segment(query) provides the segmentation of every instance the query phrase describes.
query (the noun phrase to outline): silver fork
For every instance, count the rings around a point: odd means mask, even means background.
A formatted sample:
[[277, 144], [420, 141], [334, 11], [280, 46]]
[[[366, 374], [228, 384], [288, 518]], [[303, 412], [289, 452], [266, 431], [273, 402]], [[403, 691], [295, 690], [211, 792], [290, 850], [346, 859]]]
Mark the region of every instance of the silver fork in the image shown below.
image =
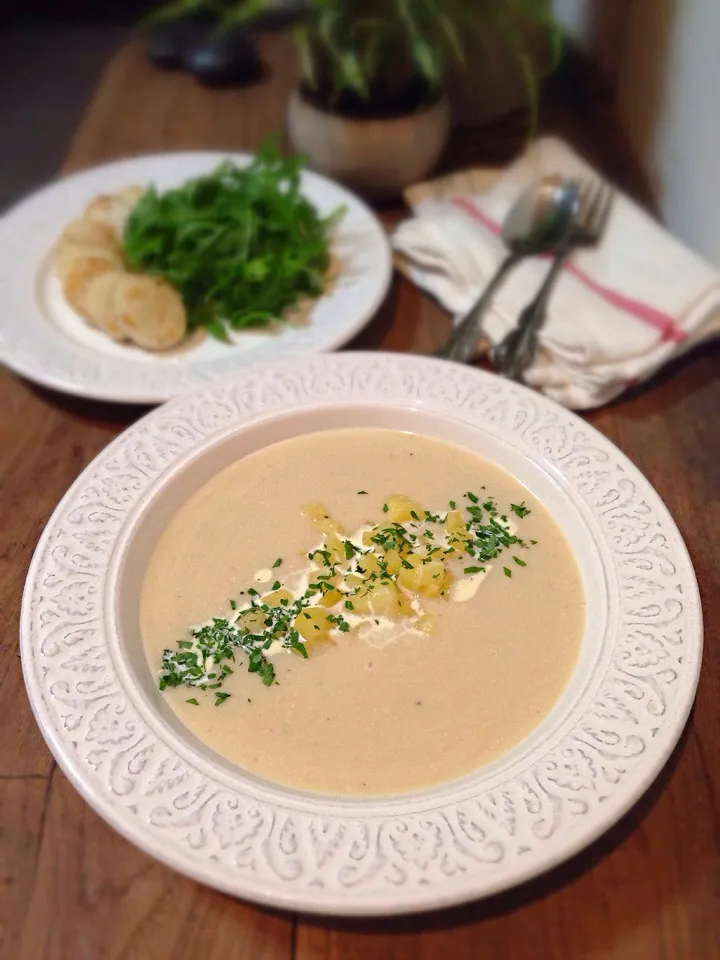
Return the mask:
[[603, 182], [592, 179], [581, 184], [577, 214], [568, 232], [565, 243], [560, 246], [552, 266], [535, 298], [521, 312], [516, 327], [506, 335], [493, 352], [493, 362], [497, 370], [504, 376], [519, 381], [534, 360], [539, 344], [539, 333], [546, 319], [547, 306], [555, 284], [568, 257], [576, 248], [596, 245], [602, 237], [611, 211], [613, 196], [612, 188]]

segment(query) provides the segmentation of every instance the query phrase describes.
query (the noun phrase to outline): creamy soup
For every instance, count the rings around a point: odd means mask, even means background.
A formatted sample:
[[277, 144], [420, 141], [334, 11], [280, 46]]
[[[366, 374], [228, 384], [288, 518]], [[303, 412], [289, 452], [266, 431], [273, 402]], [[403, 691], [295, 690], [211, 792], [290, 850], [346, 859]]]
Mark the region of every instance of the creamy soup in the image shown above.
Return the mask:
[[[466, 450], [421, 436], [376, 429], [326, 431], [281, 442], [241, 459], [217, 475], [184, 504], [162, 534], [148, 565], [141, 601], [141, 626], [149, 667], [157, 679], [165, 676], [163, 696], [184, 724], [215, 751], [250, 772], [285, 785], [335, 795], [382, 795], [421, 789], [463, 776], [500, 756], [526, 737], [552, 709], [576, 665], [584, 622], [584, 600], [579, 571], [564, 535], [545, 508], [505, 471]], [[245, 645], [216, 665], [197, 656], [203, 624], [213, 637], [241, 636]]]

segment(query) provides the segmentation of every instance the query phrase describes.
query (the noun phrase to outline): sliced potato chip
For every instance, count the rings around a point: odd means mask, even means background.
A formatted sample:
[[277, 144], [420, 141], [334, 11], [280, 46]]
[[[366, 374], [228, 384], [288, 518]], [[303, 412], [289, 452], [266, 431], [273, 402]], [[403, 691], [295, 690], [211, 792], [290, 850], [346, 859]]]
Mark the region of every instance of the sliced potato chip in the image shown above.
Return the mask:
[[121, 341], [127, 339], [127, 335], [118, 323], [114, 306], [116, 287], [124, 275], [121, 271], [111, 270], [93, 277], [82, 294], [78, 306], [78, 310], [90, 323], [115, 340]]
[[102, 260], [108, 265], [108, 269], [123, 269], [122, 260], [118, 253], [105, 246], [75, 243], [67, 241], [56, 250], [54, 263], [56, 271], [64, 288], [69, 275], [78, 260]]
[[128, 274], [122, 277], [115, 290], [114, 303], [116, 321], [129, 339], [145, 349], [162, 350], [177, 345], [186, 333], [186, 314], [180, 294], [170, 285], [160, 278], [148, 276]]
[[70, 305], [79, 312], [83, 312], [84, 299], [90, 284], [97, 277], [114, 269], [114, 265], [105, 258], [88, 256], [90, 257], [79, 257], [74, 260], [68, 270], [63, 285], [63, 290], [65, 297]]
[[122, 242], [123, 231], [128, 217], [138, 198], [130, 191], [134, 188], [127, 188], [121, 193], [97, 196], [87, 207], [84, 214], [85, 219], [104, 225], [110, 229], [115, 240], [118, 244]]
[[103, 247], [107, 247], [117, 253], [115, 236], [111, 228], [105, 223], [85, 218], [80, 218], [71, 222], [63, 231], [58, 241], [59, 249], [66, 243]]

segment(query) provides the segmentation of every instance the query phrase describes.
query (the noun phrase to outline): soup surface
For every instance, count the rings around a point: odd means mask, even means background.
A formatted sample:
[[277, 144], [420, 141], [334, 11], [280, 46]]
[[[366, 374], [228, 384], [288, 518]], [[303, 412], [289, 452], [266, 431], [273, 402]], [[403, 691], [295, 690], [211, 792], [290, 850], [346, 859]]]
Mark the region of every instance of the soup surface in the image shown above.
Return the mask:
[[[188, 630], [215, 618], [233, 618], [273, 588], [301, 590], [317, 576], [336, 574], [342, 564], [364, 570], [363, 550], [389, 547], [378, 527], [399, 514], [392, 495], [400, 493], [422, 507], [418, 523], [409, 518], [402, 535], [409, 551], [422, 540], [428, 563], [413, 570], [416, 553], [398, 553], [397, 593], [405, 607], [403, 616], [387, 615], [374, 580], [341, 597], [331, 629], [322, 621], [322, 643], [304, 628], [294, 651], [276, 643], [264, 652], [260, 671], [248, 673], [249, 656], [238, 649], [229, 674], [214, 667], [205, 687], [167, 686], [162, 694], [185, 725], [214, 750], [246, 770], [285, 785], [333, 795], [382, 795], [421, 789], [468, 774], [514, 747], [550, 712], [569, 679], [578, 655], [584, 623], [584, 599], [579, 571], [564, 535], [544, 507], [504, 470], [470, 452], [430, 438], [388, 430], [352, 429], [311, 434], [275, 444], [244, 458], [222, 471], [185, 503], [162, 534], [148, 565], [141, 600], [141, 628], [150, 670], [160, 677], [163, 650], [192, 655]], [[446, 532], [450, 513], [478, 519], [478, 537], [498, 535], [504, 544], [490, 561], [459, 557], [458, 535]], [[351, 540], [336, 568], [312, 551], [327, 547], [331, 538], [318, 529], [335, 520], [341, 526], [340, 543]], [[402, 590], [402, 582], [418, 587], [419, 568], [430, 577], [417, 592]], [[294, 622], [306, 627], [305, 611]]]

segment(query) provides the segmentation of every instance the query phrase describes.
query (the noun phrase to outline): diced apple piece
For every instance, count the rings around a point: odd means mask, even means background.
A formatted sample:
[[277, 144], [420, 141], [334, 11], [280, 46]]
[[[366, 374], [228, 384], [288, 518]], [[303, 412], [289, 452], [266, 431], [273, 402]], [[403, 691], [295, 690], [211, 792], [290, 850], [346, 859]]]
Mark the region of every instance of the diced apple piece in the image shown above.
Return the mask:
[[319, 602], [323, 607], [328, 608], [332, 607], [339, 603], [343, 598], [343, 594], [335, 588], [324, 592]]
[[393, 582], [386, 583], [374, 582], [367, 589], [352, 597], [354, 611], [359, 614], [368, 613], [378, 616], [395, 616], [399, 614], [398, 590]]
[[336, 563], [341, 561], [344, 557], [344, 547], [342, 542], [335, 532], [328, 532], [326, 535], [326, 540], [325, 547], [330, 552], [332, 561]]
[[235, 624], [238, 630], [253, 634], [262, 634], [266, 628], [264, 623], [266, 616], [261, 610], [250, 610], [244, 613], [241, 613]]
[[[335, 641], [329, 636], [325, 634], [322, 635], [317, 632], [316, 636], [309, 639], [303, 639], [302, 641], [305, 647], [308, 656], [315, 656], [319, 653], [323, 652], [335, 645]], [[291, 648], [291, 652], [296, 655], [301, 657], [302, 655], [299, 651]]]
[[358, 558], [358, 569], [363, 575], [365, 579], [368, 579], [371, 575], [380, 573], [380, 565], [377, 556], [371, 552]]
[[325, 636], [330, 632], [331, 624], [327, 618], [327, 614], [324, 609], [317, 607], [308, 607], [300, 612], [296, 617], [293, 625], [303, 639], [308, 640]]
[[286, 589], [282, 588], [274, 591], [261, 598], [261, 602], [271, 607], [284, 606], [288, 606], [292, 604], [293, 600], [293, 595]]
[[315, 500], [304, 505], [301, 510], [301, 514], [312, 522], [318, 530], [325, 534], [338, 533], [344, 533], [340, 524], [332, 518], [324, 506]]
[[404, 561], [398, 575], [398, 580], [401, 586], [412, 592], [421, 593], [427, 596], [438, 596], [441, 590], [446, 571], [442, 560], [433, 558], [429, 559], [417, 554], [410, 554]]
[[402, 590], [398, 590], [398, 611], [401, 616], [406, 617], [411, 617], [415, 615], [415, 611], [413, 608], [410, 598], [406, 592]]
[[395, 523], [404, 523], [415, 518], [411, 515], [414, 513], [418, 519], [424, 517], [424, 512], [420, 506], [409, 497], [403, 494], [397, 494], [388, 498], [387, 502], [388, 512], [391, 520]]
[[467, 539], [469, 535], [461, 513], [457, 510], [453, 510], [448, 513], [445, 520], [445, 525], [446, 529], [450, 535], [451, 540], [458, 540], [463, 541]]

